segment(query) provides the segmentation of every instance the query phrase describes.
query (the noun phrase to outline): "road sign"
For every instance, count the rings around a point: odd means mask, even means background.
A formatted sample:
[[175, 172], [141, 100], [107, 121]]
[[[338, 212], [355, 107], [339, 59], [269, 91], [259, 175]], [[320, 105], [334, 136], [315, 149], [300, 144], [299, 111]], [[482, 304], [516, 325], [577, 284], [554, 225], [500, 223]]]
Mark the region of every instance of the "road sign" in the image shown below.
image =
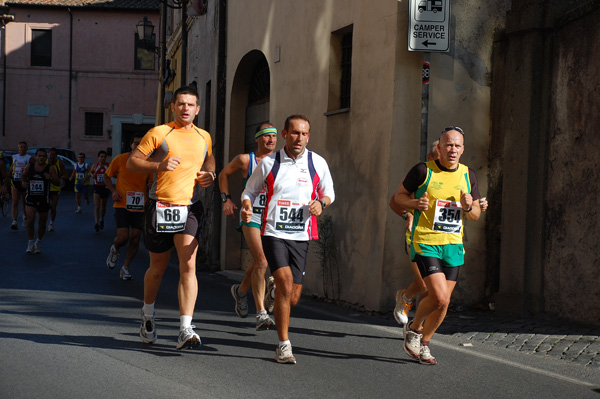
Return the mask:
[[409, 14], [408, 47], [408, 51], [447, 52], [449, 49], [449, 38], [450, 0], [409, 0]]

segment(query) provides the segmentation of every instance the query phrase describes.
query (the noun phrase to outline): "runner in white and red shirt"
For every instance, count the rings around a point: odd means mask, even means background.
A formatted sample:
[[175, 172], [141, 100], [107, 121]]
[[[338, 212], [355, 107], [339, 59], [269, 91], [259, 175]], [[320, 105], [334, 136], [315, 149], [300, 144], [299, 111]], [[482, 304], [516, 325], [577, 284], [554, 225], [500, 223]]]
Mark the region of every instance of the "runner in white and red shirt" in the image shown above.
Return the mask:
[[263, 249], [275, 281], [276, 291], [274, 312], [279, 339], [275, 359], [280, 363], [296, 363], [288, 335], [290, 310], [300, 299], [305, 271], [309, 240], [318, 238], [317, 222], [316, 217], [322, 214], [323, 209], [334, 201], [335, 197], [333, 183], [327, 163], [321, 156], [305, 148], [310, 136], [310, 122], [305, 115], [291, 115], [286, 119], [282, 135], [285, 145], [281, 150], [263, 159], [251, 176], [242, 195], [242, 220], [249, 223], [253, 213], [252, 204], [262, 190], [266, 190], [267, 199], [263, 215], [262, 232]]

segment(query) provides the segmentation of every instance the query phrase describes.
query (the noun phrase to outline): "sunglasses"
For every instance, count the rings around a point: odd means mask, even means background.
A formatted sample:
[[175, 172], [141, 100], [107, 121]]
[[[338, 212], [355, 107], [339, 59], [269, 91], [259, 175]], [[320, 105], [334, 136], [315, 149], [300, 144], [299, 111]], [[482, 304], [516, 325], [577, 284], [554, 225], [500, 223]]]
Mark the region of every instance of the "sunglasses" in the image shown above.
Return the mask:
[[464, 132], [460, 127], [456, 126], [448, 126], [443, 130], [441, 134], [442, 134], [449, 131], [454, 130], [458, 131], [460, 133], [464, 136]]

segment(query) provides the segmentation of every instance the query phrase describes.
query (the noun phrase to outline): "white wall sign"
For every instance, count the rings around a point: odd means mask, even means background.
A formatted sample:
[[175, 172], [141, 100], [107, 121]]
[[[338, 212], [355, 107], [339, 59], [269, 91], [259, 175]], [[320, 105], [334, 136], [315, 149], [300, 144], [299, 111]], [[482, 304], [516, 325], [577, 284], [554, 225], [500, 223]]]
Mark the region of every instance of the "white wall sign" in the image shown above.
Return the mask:
[[409, 0], [409, 14], [408, 47], [408, 51], [447, 52], [449, 49], [449, 38], [450, 0]]
[[49, 106], [47, 105], [33, 105], [29, 104], [27, 110], [27, 115], [29, 116], [33, 116], [48, 117], [49, 115]]

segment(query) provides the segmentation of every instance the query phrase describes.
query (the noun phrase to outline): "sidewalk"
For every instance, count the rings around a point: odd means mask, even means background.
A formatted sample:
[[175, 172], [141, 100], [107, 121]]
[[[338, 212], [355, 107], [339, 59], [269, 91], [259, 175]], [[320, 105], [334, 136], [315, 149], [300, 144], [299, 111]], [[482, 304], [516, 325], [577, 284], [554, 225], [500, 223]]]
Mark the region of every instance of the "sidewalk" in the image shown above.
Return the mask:
[[580, 325], [568, 322], [543, 318], [526, 318], [489, 311], [466, 311], [449, 313], [437, 333], [456, 337], [464, 344], [481, 344], [537, 356], [552, 357], [576, 364], [591, 368], [600, 369], [600, 326]]

